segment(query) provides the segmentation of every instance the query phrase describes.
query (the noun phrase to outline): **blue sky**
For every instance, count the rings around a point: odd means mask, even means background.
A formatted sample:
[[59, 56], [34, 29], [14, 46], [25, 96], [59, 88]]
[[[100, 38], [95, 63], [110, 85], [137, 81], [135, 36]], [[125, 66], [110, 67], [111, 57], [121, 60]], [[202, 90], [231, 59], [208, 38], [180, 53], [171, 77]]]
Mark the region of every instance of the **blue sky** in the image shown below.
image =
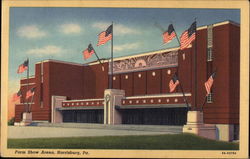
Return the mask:
[[35, 63], [48, 59], [52, 59], [80, 63], [85, 63], [97, 60], [94, 56], [87, 60], [83, 60], [82, 51], [87, 48], [88, 44], [91, 42], [100, 58], [110, 58], [110, 42], [98, 47], [96, 46], [97, 42], [98, 34], [106, 29], [113, 20], [114, 26], [114, 57], [117, 57], [129, 55], [179, 46], [176, 38], [170, 43], [166, 45], [162, 45], [162, 30], [154, 24], [156, 23], [166, 30], [169, 24], [172, 23], [179, 37], [183, 31], [189, 27], [196, 17], [198, 26], [207, 25], [227, 20], [231, 20], [240, 24], [240, 10], [235, 9], [168, 9], [122, 8], [39, 8], [26, 8], [22, 7], [16, 8], [14, 7], [10, 9], [10, 41], [9, 45], [10, 49], [9, 56], [9, 79], [17, 83], [20, 78], [26, 76], [26, 72], [20, 75], [16, 73], [17, 67], [21, 64], [29, 57], [30, 61], [30, 75], [34, 74]]

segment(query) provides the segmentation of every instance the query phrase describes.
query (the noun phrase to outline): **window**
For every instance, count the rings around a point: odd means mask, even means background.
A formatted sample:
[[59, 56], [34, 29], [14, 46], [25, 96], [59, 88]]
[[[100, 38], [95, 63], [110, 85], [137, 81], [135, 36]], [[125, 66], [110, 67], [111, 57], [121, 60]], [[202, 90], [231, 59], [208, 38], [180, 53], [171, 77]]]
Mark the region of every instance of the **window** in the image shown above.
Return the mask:
[[212, 53], [212, 47], [211, 47], [207, 49], [207, 61], [212, 61], [213, 58]]
[[185, 53], [183, 53], [182, 56], [183, 60], [185, 60]]
[[207, 96], [207, 103], [213, 103], [213, 94], [211, 93], [210, 92]]
[[213, 48], [212, 50], [213, 46], [213, 25], [209, 25], [207, 28], [207, 61], [212, 61], [213, 59]]
[[238, 124], [234, 124], [234, 136], [233, 140], [239, 140], [239, 125]]

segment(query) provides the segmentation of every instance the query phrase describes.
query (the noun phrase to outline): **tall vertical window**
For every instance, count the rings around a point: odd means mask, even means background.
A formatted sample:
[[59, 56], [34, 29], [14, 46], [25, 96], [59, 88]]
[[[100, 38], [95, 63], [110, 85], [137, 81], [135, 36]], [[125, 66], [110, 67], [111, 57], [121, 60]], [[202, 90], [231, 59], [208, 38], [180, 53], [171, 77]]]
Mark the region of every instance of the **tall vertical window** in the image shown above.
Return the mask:
[[[207, 80], [210, 77], [213, 71], [213, 25], [209, 25], [208, 27], [207, 25]], [[207, 103], [213, 103], [213, 95], [215, 94], [211, 93], [210, 92], [207, 96]], [[210, 91], [212, 92], [212, 90]]]
[[210, 48], [207, 48], [207, 61], [212, 61], [213, 60], [212, 51], [212, 47], [208, 47]]
[[207, 103], [213, 103], [213, 94], [211, 93], [210, 92], [207, 96]]
[[212, 50], [213, 46], [213, 25], [209, 25], [207, 28], [207, 61], [212, 61], [213, 59], [213, 48]]

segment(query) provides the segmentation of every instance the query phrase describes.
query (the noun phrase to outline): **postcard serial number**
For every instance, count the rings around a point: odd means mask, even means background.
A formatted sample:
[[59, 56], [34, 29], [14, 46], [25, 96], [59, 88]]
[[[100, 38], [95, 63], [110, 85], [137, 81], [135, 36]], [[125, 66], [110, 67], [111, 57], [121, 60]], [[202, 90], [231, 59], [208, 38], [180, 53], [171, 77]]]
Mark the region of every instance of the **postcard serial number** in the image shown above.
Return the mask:
[[222, 152], [223, 155], [236, 155], [236, 152]]

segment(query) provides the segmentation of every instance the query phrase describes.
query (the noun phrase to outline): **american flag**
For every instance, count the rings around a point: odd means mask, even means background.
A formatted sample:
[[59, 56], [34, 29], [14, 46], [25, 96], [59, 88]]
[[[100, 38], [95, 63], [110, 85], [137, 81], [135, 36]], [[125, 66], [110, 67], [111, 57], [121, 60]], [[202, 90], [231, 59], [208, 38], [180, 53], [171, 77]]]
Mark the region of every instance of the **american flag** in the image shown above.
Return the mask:
[[99, 35], [98, 42], [97, 46], [105, 44], [107, 42], [112, 39], [112, 33], [113, 35], [112, 31], [113, 33], [112, 29], [113, 31], [113, 25], [110, 25], [106, 30], [106, 31], [101, 32]]
[[32, 96], [34, 95], [35, 91], [35, 87], [32, 88], [28, 91], [26, 93], [26, 99], [27, 99]]
[[19, 66], [17, 72], [18, 73], [22, 73], [26, 70], [28, 69], [28, 65], [29, 63], [28, 58], [25, 62], [24, 60], [24, 63], [20, 65]]
[[180, 49], [182, 50], [186, 48], [195, 40], [196, 36], [196, 22], [193, 22], [189, 29], [183, 32], [180, 38], [180, 42], [181, 44]]
[[163, 43], [167, 43], [171, 42], [171, 41], [175, 36], [176, 38], [176, 35], [172, 24], [171, 23], [168, 27], [168, 30], [162, 34], [163, 38]]
[[213, 85], [214, 78], [216, 74], [215, 72], [214, 72], [205, 83], [205, 87], [207, 92], [207, 95], [210, 94], [212, 85]]
[[174, 74], [174, 75], [171, 80], [170, 79], [169, 86], [170, 92], [173, 92], [179, 83], [179, 82], [178, 78], [176, 74]]
[[18, 91], [18, 92], [13, 95], [12, 100], [14, 102], [20, 99], [21, 95], [22, 97], [21, 90]]
[[89, 43], [88, 48], [83, 51], [83, 55], [85, 60], [91, 57], [92, 55], [93, 53], [94, 55], [94, 50], [91, 44], [90, 45]]

